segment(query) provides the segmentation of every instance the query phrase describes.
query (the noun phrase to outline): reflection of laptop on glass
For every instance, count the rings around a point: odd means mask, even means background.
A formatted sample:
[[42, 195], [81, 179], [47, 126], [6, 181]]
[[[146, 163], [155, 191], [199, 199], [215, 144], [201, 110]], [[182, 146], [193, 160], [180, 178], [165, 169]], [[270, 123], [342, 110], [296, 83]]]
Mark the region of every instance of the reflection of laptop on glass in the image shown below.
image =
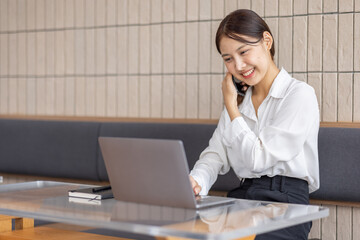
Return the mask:
[[143, 203], [147, 204], [186, 208], [198, 208], [227, 203], [235, 200], [230, 198], [203, 196], [197, 200], [195, 199], [188, 175], [189, 171], [185, 153], [182, 141], [178, 140], [169, 140], [130, 138], [98, 137], [109, 179], [115, 199], [122, 201]]

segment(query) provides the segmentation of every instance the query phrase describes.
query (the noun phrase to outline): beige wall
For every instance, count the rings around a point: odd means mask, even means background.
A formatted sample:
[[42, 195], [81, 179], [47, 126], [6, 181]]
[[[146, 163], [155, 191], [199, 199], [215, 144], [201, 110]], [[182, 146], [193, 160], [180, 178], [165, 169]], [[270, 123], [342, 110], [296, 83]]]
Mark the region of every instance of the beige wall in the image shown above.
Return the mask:
[[0, 114], [135, 117], [217, 119], [222, 109], [222, 99], [220, 87], [224, 72], [223, 64], [214, 46], [214, 34], [221, 19], [229, 12], [238, 8], [251, 8], [264, 17], [275, 35], [276, 47], [276, 62], [298, 79], [306, 81], [315, 88], [319, 102], [322, 120], [334, 122], [339, 121], [360, 122], [360, 0], [197, 0], [0, 0]]

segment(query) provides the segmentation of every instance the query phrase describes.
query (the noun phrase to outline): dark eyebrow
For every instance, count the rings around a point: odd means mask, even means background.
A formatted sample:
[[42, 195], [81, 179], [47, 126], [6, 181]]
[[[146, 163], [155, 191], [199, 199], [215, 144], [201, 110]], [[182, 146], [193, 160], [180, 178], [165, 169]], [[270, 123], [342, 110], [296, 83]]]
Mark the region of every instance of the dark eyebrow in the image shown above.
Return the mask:
[[[245, 44], [241, 46], [235, 51], [238, 51], [244, 47], [248, 45], [246, 44]], [[231, 55], [229, 54], [223, 54], [220, 56], [225, 57]]]

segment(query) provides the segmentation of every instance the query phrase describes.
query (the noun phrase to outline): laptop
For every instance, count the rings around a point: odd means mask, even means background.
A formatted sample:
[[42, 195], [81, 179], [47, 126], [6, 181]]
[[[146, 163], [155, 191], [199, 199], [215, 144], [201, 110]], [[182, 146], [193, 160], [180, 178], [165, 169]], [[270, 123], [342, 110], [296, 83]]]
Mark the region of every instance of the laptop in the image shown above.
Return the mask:
[[189, 170], [184, 149], [183, 142], [179, 140], [149, 139], [135, 138], [103, 137], [99, 137], [99, 142], [114, 197], [116, 200], [154, 205], [195, 209], [202, 208], [234, 202], [236, 199], [212, 196], [200, 196], [195, 197], [189, 178]]

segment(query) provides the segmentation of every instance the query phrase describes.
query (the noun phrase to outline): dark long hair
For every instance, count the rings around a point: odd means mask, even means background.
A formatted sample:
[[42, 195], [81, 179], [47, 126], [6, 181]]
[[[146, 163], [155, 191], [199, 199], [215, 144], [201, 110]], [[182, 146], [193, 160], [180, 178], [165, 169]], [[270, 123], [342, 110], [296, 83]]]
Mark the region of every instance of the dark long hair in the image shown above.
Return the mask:
[[[221, 54], [220, 49], [220, 41], [223, 36], [226, 36], [232, 39], [248, 44], [255, 44], [259, 42], [263, 37], [263, 33], [266, 31], [270, 33], [273, 38], [273, 36], [268, 26], [264, 20], [258, 15], [254, 11], [246, 9], [240, 9], [232, 12], [223, 19], [218, 28], [216, 35], [216, 46], [219, 53]], [[240, 36], [245, 36], [252, 37], [257, 39], [257, 41], [249, 41]], [[272, 59], [273, 59], [275, 52], [275, 48], [273, 43], [270, 52]]]

